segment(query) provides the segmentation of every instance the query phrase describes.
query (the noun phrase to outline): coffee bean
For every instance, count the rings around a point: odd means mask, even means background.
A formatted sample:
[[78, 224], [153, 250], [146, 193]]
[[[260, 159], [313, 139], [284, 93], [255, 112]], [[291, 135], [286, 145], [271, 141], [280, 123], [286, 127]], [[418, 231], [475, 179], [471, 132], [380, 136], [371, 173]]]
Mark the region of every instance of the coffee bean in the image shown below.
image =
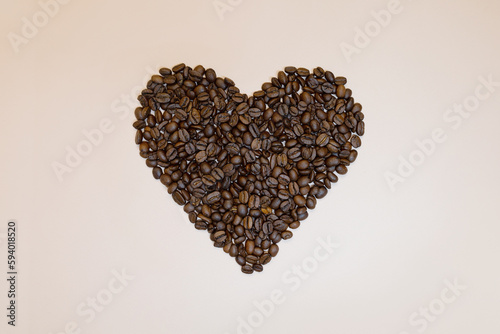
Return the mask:
[[185, 204], [185, 200], [184, 199], [179, 191], [175, 191], [172, 196], [173, 196], [174, 201], [179, 205], [183, 205]]
[[154, 167], [152, 173], [153, 171], [153, 175], [155, 179], [160, 179], [160, 177], [161, 177], [163, 173], [161, 168], [159, 167]]
[[278, 197], [283, 200], [287, 200], [288, 199], [290, 195], [288, 191], [286, 190], [280, 190], [278, 193]]
[[357, 135], [353, 135], [353, 137], [351, 139], [352, 146], [355, 148], [357, 148], [361, 146], [361, 140]]
[[306, 135], [302, 135], [299, 139], [299, 142], [304, 145], [313, 145], [315, 143], [315, 139], [313, 135], [308, 134], [304, 134]]
[[316, 140], [316, 144], [321, 147], [325, 146], [327, 145], [329, 140], [329, 136], [327, 134], [323, 133], [319, 135]]
[[196, 154], [196, 161], [199, 163], [206, 161], [208, 156], [207, 155], [205, 151], [201, 151]]
[[185, 64], [183, 63], [181, 63], [177, 65], [172, 68], [172, 71], [175, 73], [177, 73], [181, 71], [185, 68]]
[[261, 272], [263, 271], [263, 267], [262, 264], [253, 264], [253, 270], [257, 272]]
[[186, 129], [180, 129], [179, 132], [179, 137], [180, 141], [184, 142], [188, 142], [190, 140], [190, 136]]
[[304, 130], [302, 126], [300, 124], [296, 124], [293, 128], [293, 131], [297, 137], [299, 137], [303, 135], [304, 134]]
[[237, 210], [237, 214], [241, 217], [245, 217], [247, 215], [248, 211], [248, 207], [246, 205], [242, 204], [240, 204], [239, 206], [238, 204]]
[[309, 161], [308, 161], [304, 159], [302, 160], [300, 160], [297, 164], [297, 168], [300, 170], [304, 170], [309, 168]]
[[247, 255], [246, 258], [245, 258], [248, 263], [253, 264], [257, 264], [259, 260], [259, 257], [258, 257], [254, 255]]
[[215, 240], [218, 242], [223, 242], [225, 241], [227, 236], [226, 235], [225, 231], [217, 231], [214, 235]]
[[332, 156], [327, 159], [326, 160], [326, 165], [329, 167], [333, 166], [337, 166], [340, 162], [340, 160], [339, 158], [335, 156]]
[[264, 253], [261, 257], [260, 255], [259, 262], [263, 265], [268, 264], [271, 260], [272, 258], [270, 254], [268, 253]]
[[177, 156], [177, 152], [178, 153], [176, 149], [172, 147], [173, 148], [168, 149], [166, 153], [166, 156], [169, 161], [170, 161], [174, 160]]
[[264, 222], [262, 226], [262, 230], [265, 235], [268, 235], [272, 233], [274, 228], [271, 222]]
[[295, 196], [294, 197], [294, 202], [299, 206], [303, 206], [307, 203], [306, 202], [305, 198], [301, 195], [297, 195]]
[[247, 240], [245, 244], [245, 249], [248, 255], [249, 254], [253, 254], [255, 247], [255, 242], [252, 240]]
[[280, 174], [278, 177], [278, 183], [285, 186], [289, 184], [290, 182], [290, 177], [288, 175], [284, 174]]
[[260, 197], [256, 195], [252, 195], [249, 197], [248, 206], [253, 209], [257, 209], [259, 208], [261, 204]]
[[279, 209], [280, 208], [283, 212], [288, 212], [290, 209], [292, 205], [290, 200], [284, 200], [280, 205]]
[[308, 69], [304, 68], [298, 68], [297, 71], [296, 71], [298, 75], [303, 76], [307, 76], [311, 73], [310, 72]]
[[239, 198], [240, 202], [244, 204], [248, 203], [249, 195], [247, 191], [242, 191], [241, 193], [240, 191]]
[[247, 265], [242, 266], [241, 270], [242, 270], [243, 273], [248, 274], [252, 274], [253, 272], [253, 268], [252, 266], [247, 264]]
[[213, 176], [209, 175], [205, 175], [201, 178], [203, 183], [204, 184], [208, 187], [212, 187], [216, 183], [216, 179]]
[[336, 167], [337, 174], [338, 173], [342, 175], [347, 173], [347, 167], [345, 165], [341, 164]]
[[319, 187], [319, 189], [316, 195], [316, 198], [320, 199], [325, 197], [327, 193], [327, 189], [324, 187]]
[[291, 182], [290, 184], [289, 182], [288, 189], [289, 193], [293, 196], [299, 194], [300, 188], [297, 182]]
[[221, 199], [221, 195], [220, 192], [216, 191], [214, 191], [207, 195], [207, 203], [209, 204], [213, 204], [217, 202]]
[[269, 254], [273, 257], [274, 257], [278, 254], [279, 248], [276, 244], [273, 244], [269, 249]]
[[236, 245], [235, 244], [231, 244], [230, 248], [229, 249], [229, 255], [232, 257], [236, 257], [238, 253], [238, 250]]
[[288, 162], [287, 155], [283, 153], [282, 153], [277, 156], [276, 161], [278, 165], [279, 166], [284, 167], [286, 166]]
[[238, 255], [235, 260], [236, 260], [236, 261], [240, 266], [244, 266], [246, 263], [246, 261], [244, 257], [240, 255]]
[[218, 168], [214, 168], [211, 172], [212, 177], [214, 177], [214, 179], [218, 181], [222, 180], [224, 176], [224, 173], [220, 168], [216, 167]]
[[281, 232], [285, 231], [288, 227], [288, 225], [282, 220], [277, 220], [273, 222], [273, 228], [275, 231], [279, 231]]
[[292, 160], [295, 160], [300, 157], [301, 153], [299, 148], [295, 147], [294, 147], [289, 150], [288, 151], [288, 158]]

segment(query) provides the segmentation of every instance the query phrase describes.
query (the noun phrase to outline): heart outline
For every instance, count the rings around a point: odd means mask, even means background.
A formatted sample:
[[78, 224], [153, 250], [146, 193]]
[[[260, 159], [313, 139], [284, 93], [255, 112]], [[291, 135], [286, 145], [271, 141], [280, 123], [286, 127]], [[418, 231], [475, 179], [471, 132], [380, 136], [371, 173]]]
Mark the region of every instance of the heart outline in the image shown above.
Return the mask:
[[141, 106], [135, 109], [136, 143], [148, 167], [153, 168], [153, 176], [164, 184], [176, 203], [182, 205], [197, 229], [207, 229], [215, 245], [234, 257], [244, 273], [259, 271], [278, 253], [280, 239], [288, 239], [293, 235], [290, 230], [297, 228], [308, 215], [307, 209], [315, 209], [317, 199], [325, 197], [332, 183], [338, 182], [337, 174], [347, 174], [347, 167], [358, 158], [356, 149], [361, 145], [360, 137], [364, 134], [364, 116], [361, 105], [352, 99], [352, 91], [345, 87], [347, 80], [319, 67], [310, 71], [304, 68], [287, 67], [250, 96], [242, 94], [231, 79], [218, 77], [213, 69], [206, 69], [200, 65], [193, 68], [180, 63], [171, 69], [163, 68], [150, 81], [138, 97]]

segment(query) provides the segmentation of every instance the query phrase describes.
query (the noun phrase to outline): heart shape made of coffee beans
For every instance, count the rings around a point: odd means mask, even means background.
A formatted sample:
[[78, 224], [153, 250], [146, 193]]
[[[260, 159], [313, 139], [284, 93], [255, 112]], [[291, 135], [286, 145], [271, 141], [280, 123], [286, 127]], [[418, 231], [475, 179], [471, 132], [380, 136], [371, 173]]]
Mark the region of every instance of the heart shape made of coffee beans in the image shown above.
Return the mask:
[[355, 161], [365, 127], [361, 104], [354, 102], [351, 90], [345, 87], [346, 79], [318, 67], [311, 71], [305, 68], [287, 67], [251, 96], [242, 94], [231, 79], [218, 77], [213, 69], [206, 69], [200, 65], [192, 68], [180, 63], [171, 69], [161, 68], [158, 75], [153, 75], [138, 99], [141, 105], [135, 111], [136, 143], [147, 166], [152, 168], [153, 176], [164, 184], [176, 203], [182, 205], [196, 229], [208, 231], [215, 247], [221, 248], [237, 261], [243, 273], [261, 272], [264, 265], [277, 255], [279, 241], [293, 237], [292, 233], [308, 215], [307, 209], [314, 209], [318, 199], [325, 197], [328, 190], [338, 179], [337, 174], [347, 174], [347, 167]]

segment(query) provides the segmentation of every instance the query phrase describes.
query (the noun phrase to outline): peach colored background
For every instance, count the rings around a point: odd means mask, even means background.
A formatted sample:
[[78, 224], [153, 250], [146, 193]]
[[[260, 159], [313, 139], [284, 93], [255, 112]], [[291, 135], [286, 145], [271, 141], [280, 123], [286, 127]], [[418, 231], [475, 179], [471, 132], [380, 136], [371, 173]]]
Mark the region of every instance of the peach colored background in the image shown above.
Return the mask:
[[[454, 130], [443, 118], [446, 111], [474, 94], [481, 75], [500, 82], [499, 2], [491, 0], [400, 0], [400, 10], [349, 62], [340, 49], [343, 42], [353, 45], [356, 31], [375, 20], [370, 12], [386, 9], [390, 1], [256, 1], [220, 0], [232, 9], [219, 18], [213, 1], [70, 1], [62, 5], [38, 32], [15, 52], [8, 38], [9, 33], [22, 34], [23, 16], [29, 21], [42, 10], [39, 1], [3, 2], [0, 12], [0, 92], [0, 151], [2, 157], [0, 179], [0, 267], [5, 273], [6, 251], [5, 231], [7, 220], [15, 218], [20, 226], [19, 245], [18, 327], [8, 327], [2, 310], [0, 326], [1, 333], [64, 333], [68, 323], [77, 323], [79, 333], [237, 333], [238, 318], [247, 319], [256, 309], [253, 303], [268, 298], [273, 290], [282, 291], [284, 299], [253, 333], [288, 333], [415, 334], [424, 327], [410, 323], [408, 318], [440, 297], [446, 280], [456, 280], [467, 288], [420, 332], [438, 334], [500, 333], [499, 210], [499, 116], [500, 86]], [[367, 128], [357, 161], [289, 241], [280, 243], [280, 254], [259, 274], [244, 276], [232, 258], [213, 248], [206, 232], [196, 231], [138, 155], [131, 124], [136, 87], [141, 87], [152, 70], [182, 62], [214, 68], [219, 75], [231, 77], [244, 92], [251, 93], [285, 66], [323, 67], [346, 77], [356, 99], [364, 105]], [[447, 137], [393, 192], [384, 178], [387, 171], [397, 172], [400, 156], [406, 159], [417, 149], [415, 141], [427, 138], [439, 127]], [[341, 246], [294, 290], [281, 276], [312, 255], [318, 245], [316, 238], [328, 236]], [[98, 128], [103, 120], [111, 129], [80, 163], [59, 181], [52, 167], [54, 162], [64, 163], [68, 147], [74, 149], [86, 139], [82, 132]], [[91, 321], [77, 313], [77, 306], [106, 289], [118, 269], [136, 277]], [[0, 280], [0, 309], [6, 310], [6, 280]]]

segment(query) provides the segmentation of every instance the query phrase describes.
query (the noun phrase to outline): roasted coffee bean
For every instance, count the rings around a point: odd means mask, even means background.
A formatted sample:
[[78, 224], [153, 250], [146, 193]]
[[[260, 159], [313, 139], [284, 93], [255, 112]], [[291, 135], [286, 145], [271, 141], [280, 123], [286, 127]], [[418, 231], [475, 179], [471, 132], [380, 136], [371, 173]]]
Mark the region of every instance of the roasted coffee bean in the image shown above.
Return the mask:
[[341, 164], [336, 167], [337, 174], [338, 173], [342, 175], [347, 173], [347, 171], [348, 171], [346, 166], [342, 164]]
[[240, 266], [244, 266], [246, 263], [246, 261], [244, 257], [240, 255], [238, 255], [235, 260], [236, 260], [236, 261]]
[[337, 86], [336, 90], [336, 94], [339, 98], [343, 98], [345, 97], [346, 89], [344, 85], [342, 84], [341, 84]]
[[199, 230], [206, 230], [207, 228], [207, 223], [202, 221], [197, 221], [195, 224], [195, 228]]
[[253, 226], [253, 218], [249, 216], [245, 216], [243, 219], [243, 227], [247, 230], [251, 230]]
[[299, 206], [304, 206], [306, 203], [306, 199], [301, 195], [298, 195], [294, 196], [294, 202]]
[[254, 270], [252, 266], [248, 264], [247, 265], [243, 265], [241, 269], [243, 273], [248, 274], [252, 274]]
[[294, 234], [290, 231], [285, 231], [281, 233], [281, 235], [282, 239], [286, 240], [290, 239], [293, 235]]
[[259, 260], [259, 257], [258, 257], [254, 255], [248, 255], [247, 253], [246, 260], [247, 262], [251, 264], [257, 264]]
[[299, 142], [304, 145], [313, 145], [315, 142], [315, 137], [312, 135], [308, 134], [304, 134], [299, 138]]
[[217, 231], [214, 235], [214, 239], [218, 242], [223, 242], [225, 241], [227, 236], [226, 237], [226, 232], [224, 231]]
[[159, 167], [154, 167], [152, 171], [153, 173], [154, 178], [156, 179], [160, 179], [160, 177], [161, 177], [163, 173], [161, 168]]
[[361, 140], [357, 135], [353, 135], [351, 139], [352, 146], [355, 148], [357, 148], [361, 146]]
[[263, 265], [264, 265], [270, 262], [272, 258], [270, 254], [268, 253], [264, 253], [261, 257], [260, 255], [259, 262]]
[[290, 177], [286, 174], [280, 174], [278, 177], [278, 183], [284, 186], [287, 186], [290, 182]]
[[263, 271], [263, 267], [262, 264], [255, 263], [257, 264], [253, 264], [253, 266], [252, 266], [254, 271], [257, 272], [261, 272]]
[[206, 69], [200, 65], [192, 68], [182, 63], [171, 68], [161, 68], [158, 75], [154, 75], [138, 98], [141, 106], [135, 109], [135, 141], [147, 166], [151, 167], [153, 176], [166, 186], [176, 203], [182, 205], [196, 229], [208, 231], [215, 246], [234, 257], [245, 273], [259, 272], [278, 252], [277, 242], [294, 236], [288, 229], [296, 229], [308, 215], [308, 209], [315, 209], [318, 199], [325, 197], [332, 184], [338, 181], [337, 174], [345, 174], [349, 165], [356, 160], [365, 127], [361, 104], [355, 102], [351, 90], [345, 87], [347, 80], [319, 67], [312, 70], [290, 66], [281, 71], [258, 91], [251, 95], [242, 94], [231, 79], [218, 77], [213, 69]]
[[215, 204], [217, 202], [221, 199], [221, 195], [220, 192], [216, 191], [214, 191], [207, 195], [207, 203], [210, 204]]
[[288, 212], [290, 209], [292, 205], [290, 200], [287, 200], [283, 201], [280, 205], [280, 209], [284, 212]]
[[364, 135], [365, 129], [365, 125], [363, 121], [359, 121], [361, 122], [358, 122], [356, 129], [357, 134], [360, 136]]
[[206, 152], [205, 151], [201, 151], [196, 154], [196, 161], [199, 163], [201, 163], [207, 160], [207, 156], [208, 157]]
[[235, 244], [231, 244], [230, 248], [229, 249], [229, 255], [232, 257], [236, 257], [238, 254], [238, 249], [236, 245]]
[[294, 147], [289, 150], [288, 151], [288, 158], [292, 160], [295, 160], [300, 157], [301, 153], [299, 148], [295, 147]]
[[300, 189], [298, 183], [296, 182], [290, 182], [288, 186], [289, 193], [293, 196], [299, 194]]
[[308, 196], [306, 200], [306, 204], [307, 208], [312, 209], [314, 209], [316, 206], [316, 202], [317, 204], [316, 198], [313, 196]]
[[278, 254], [279, 248], [276, 244], [273, 244], [269, 249], [269, 254], [273, 257], [274, 257]]
[[238, 238], [234, 240], [235, 244], [240, 244], [244, 242], [247, 238], [244, 234], [243, 236], [241, 236]]
[[326, 160], [326, 165], [329, 167], [333, 166], [337, 166], [340, 162], [340, 160], [339, 158], [335, 156], [332, 156], [327, 159]]
[[216, 184], [216, 180], [213, 176], [209, 175], [205, 175], [202, 177], [202, 181], [207, 187], [211, 187]]
[[253, 254], [255, 247], [255, 242], [252, 240], [247, 240], [245, 244], [245, 249], [248, 255], [249, 254]]
[[185, 204], [185, 200], [184, 199], [179, 191], [175, 191], [172, 196], [173, 196], [174, 201], [179, 205], [183, 205]]
[[300, 160], [297, 164], [297, 168], [300, 170], [305, 170], [309, 168], [309, 161], [308, 161], [304, 159], [302, 160]]
[[278, 198], [283, 199], [281, 200], [286, 200], [290, 197], [290, 193], [286, 190], [280, 190], [278, 193]]
[[248, 205], [251, 209], [258, 209], [261, 205], [261, 201], [259, 196], [255, 195], [251, 195], [249, 198]]
[[273, 222], [273, 226], [274, 230], [279, 231], [281, 232], [286, 230], [288, 227], [288, 225], [282, 220], [277, 220]]
[[247, 215], [248, 211], [248, 207], [246, 205], [242, 204], [240, 204], [239, 206], [238, 204], [237, 210], [237, 214], [241, 217], [245, 217]]
[[249, 199], [249, 195], [247, 191], [243, 191], [239, 193], [239, 199], [241, 203], [246, 204], [247, 204]]
[[316, 198], [320, 199], [325, 197], [327, 193], [327, 189], [324, 187], [319, 187], [319, 189], [316, 195]]
[[272, 177], [271, 177], [267, 179], [266, 180], [266, 184], [269, 188], [273, 188], [277, 187], [278, 183], [278, 180]]
[[135, 141], [137, 145], [141, 144], [142, 140], [143, 140], [143, 136], [141, 131], [139, 130], [137, 130], [136, 133]]
[[327, 145], [329, 140], [329, 136], [327, 134], [323, 133], [319, 135], [316, 140], [316, 144], [321, 147], [325, 146]]

